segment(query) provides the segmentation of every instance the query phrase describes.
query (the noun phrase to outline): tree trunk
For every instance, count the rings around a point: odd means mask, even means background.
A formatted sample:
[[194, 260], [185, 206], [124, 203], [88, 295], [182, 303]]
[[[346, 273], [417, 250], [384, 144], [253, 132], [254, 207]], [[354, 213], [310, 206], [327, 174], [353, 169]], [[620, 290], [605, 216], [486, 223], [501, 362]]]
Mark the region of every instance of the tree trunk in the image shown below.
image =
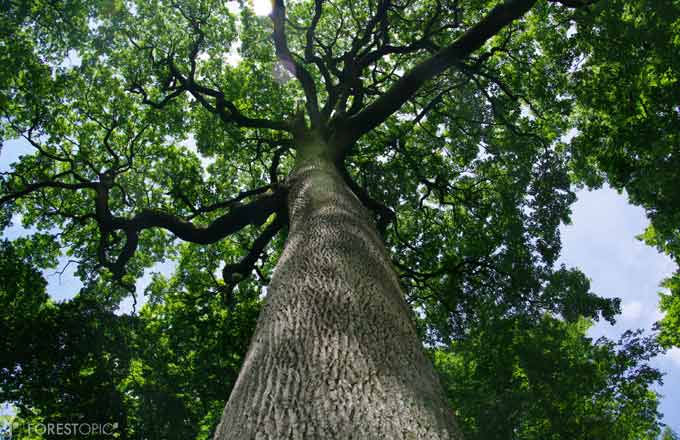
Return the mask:
[[275, 270], [250, 348], [215, 435], [215, 440], [282, 439], [461, 439], [454, 418], [432, 366], [424, 353], [387, 252], [366, 210], [346, 185], [332, 162], [317, 158], [299, 162], [290, 178], [291, 185], [288, 198], [290, 229], [285, 248]]

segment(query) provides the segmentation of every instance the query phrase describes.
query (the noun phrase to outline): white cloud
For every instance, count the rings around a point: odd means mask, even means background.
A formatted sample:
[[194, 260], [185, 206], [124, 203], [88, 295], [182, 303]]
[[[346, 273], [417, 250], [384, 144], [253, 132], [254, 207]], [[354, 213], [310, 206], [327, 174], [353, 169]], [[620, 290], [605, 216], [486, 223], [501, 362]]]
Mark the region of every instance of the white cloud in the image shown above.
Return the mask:
[[241, 8], [238, 2], [236, 1], [228, 1], [226, 4], [227, 8], [229, 12], [235, 15], [236, 15], [240, 14], [241, 10]]
[[665, 356], [673, 362], [679, 366], [680, 366], [680, 348], [676, 347], [674, 347], [669, 350], [668, 351]]
[[273, 6], [273, 2], [270, 0], [253, 0], [253, 9], [255, 14], [261, 16], [265, 16], [269, 15], [272, 11]]
[[[596, 191], [578, 190], [578, 200], [572, 207], [572, 224], [561, 226], [564, 249], [559, 262], [571, 266], [580, 267], [591, 280], [591, 289], [598, 295], [621, 298], [623, 312], [613, 327], [602, 320], [588, 331], [591, 337], [605, 336], [615, 340], [626, 330], [632, 328], [644, 328], [648, 333], [651, 329], [653, 322], [658, 321], [661, 316], [658, 306], [659, 283], [672, 274], [676, 267], [671, 258], [633, 238], [645, 230], [649, 223], [642, 208], [629, 205], [625, 196], [606, 186]], [[665, 373], [664, 382], [658, 389], [664, 396], [660, 404], [661, 413], [668, 414], [663, 420], [675, 429], [680, 429], [676, 418], [669, 417], [670, 414], [680, 414], [680, 394], [674, 391], [680, 388], [680, 348], [675, 348], [653, 360], [653, 365], [657, 366]]]
[[657, 322], [661, 320], [665, 317], [665, 312], [662, 312], [657, 306], [654, 310], [652, 314], [652, 322]]
[[633, 301], [628, 303], [624, 303], [622, 307], [622, 319], [632, 321], [640, 319], [643, 313], [643, 307], [641, 302], [637, 301]]

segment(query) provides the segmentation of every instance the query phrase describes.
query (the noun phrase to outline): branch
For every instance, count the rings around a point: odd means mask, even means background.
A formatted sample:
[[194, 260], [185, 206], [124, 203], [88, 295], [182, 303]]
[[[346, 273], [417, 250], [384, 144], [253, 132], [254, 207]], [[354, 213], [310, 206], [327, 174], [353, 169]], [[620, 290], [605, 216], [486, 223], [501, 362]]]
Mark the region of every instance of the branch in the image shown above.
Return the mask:
[[487, 41], [505, 27], [528, 12], [537, 0], [507, 0], [494, 8], [478, 23], [469, 29], [454, 42], [416, 66], [398, 80], [381, 96], [356, 115], [348, 119], [345, 129], [352, 131], [347, 142], [351, 143], [380, 124], [396, 111], [407, 101], [427, 82], [451, 67], [459, 63], [472, 53], [483, 46]]
[[462, 70], [467, 70], [466, 74], [473, 76], [476, 74], [479, 75], [495, 84], [508, 98], [520, 104], [522, 103], [526, 104], [533, 113], [540, 119], [544, 119], [542, 112], [534, 106], [532, 102], [525, 96], [520, 94], [515, 94], [509, 86], [498, 77], [480, 68], [468, 68], [466, 67]]
[[238, 282], [250, 274], [258, 260], [263, 253], [265, 248], [283, 226], [285, 221], [285, 215], [277, 214], [275, 220], [265, 228], [253, 243], [249, 252], [238, 263], [225, 265], [222, 271], [222, 274], [225, 285], [227, 295], [229, 295]]
[[[230, 212], [216, 219], [206, 227], [197, 226], [190, 222], [176, 216], [162, 212], [145, 209], [130, 219], [112, 216], [108, 206], [108, 190], [101, 184], [97, 188], [97, 211], [96, 218], [100, 228], [101, 234], [99, 254], [100, 263], [111, 270], [115, 280], [120, 280], [124, 274], [125, 266], [132, 257], [137, 248], [139, 233], [143, 230], [153, 228], [161, 228], [169, 231], [182, 240], [200, 244], [208, 244], [216, 242], [240, 230], [249, 225], [261, 225], [268, 219], [271, 214], [282, 211], [285, 205], [285, 189], [280, 187], [278, 191], [270, 191], [259, 198], [250, 203], [233, 207]], [[105, 249], [108, 245], [109, 234], [117, 230], [125, 231], [126, 239], [124, 247], [114, 262], [109, 262], [105, 255]]]
[[361, 48], [368, 44], [371, 39], [375, 39], [374, 30], [376, 26], [387, 19], [387, 13], [391, 5], [391, 0], [381, 0], [374, 15], [369, 20], [365, 25], [365, 28], [362, 36], [353, 40], [352, 47], [348, 55], [348, 59], [354, 59]]
[[[289, 49], [285, 32], [285, 6], [283, 0], [275, 0], [273, 9], [270, 16], [274, 26], [274, 32], [273, 36], [275, 45], [276, 53], [282, 64], [287, 70], [297, 78], [301, 85], [305, 94], [307, 110], [312, 124], [312, 128], [320, 127], [320, 115], [317, 96], [316, 85], [313, 78], [300, 62], [294, 59]], [[317, 1], [316, 8], [318, 12], [313, 20], [313, 24], [310, 28], [312, 37], [316, 25], [314, 19], [318, 22], [319, 17], [321, 13], [321, 3]], [[311, 51], [306, 48], [306, 54]], [[309, 32], [307, 38], [311, 38]]]
[[[196, 82], [195, 77], [197, 66], [196, 61], [205, 37], [200, 27], [200, 22], [186, 15], [183, 11], [179, 9], [188, 21], [193, 31], [198, 37], [191, 46], [188, 56], [190, 68], [187, 75], [183, 74], [174, 62], [172, 54], [162, 60], [156, 60], [151, 55], [151, 63], [158, 67], [167, 67], [170, 71], [162, 90], [170, 92], [157, 101], [151, 99], [148, 93], [139, 82], [132, 82], [128, 89], [132, 93], [141, 95], [143, 103], [159, 110], [163, 109], [172, 101], [186, 92], [190, 93], [203, 107], [212, 113], [217, 114], [225, 123], [237, 125], [246, 128], [262, 128], [275, 130], [290, 131], [288, 122], [248, 117], [241, 113], [233, 102], [227, 100], [222, 91], [210, 88]], [[213, 98], [214, 104], [209, 103], [208, 98]], [[131, 43], [136, 46], [132, 38]]]
[[[321, 46], [316, 35], [316, 30], [323, 11], [323, 6], [324, 0], [315, 0], [314, 16], [312, 18], [310, 25], [305, 31], [306, 42], [304, 52], [305, 57], [304, 60], [307, 63], [314, 63], [317, 67], [323, 78], [326, 91], [328, 95], [325, 106], [320, 110], [320, 119], [322, 124], [327, 122], [335, 103], [337, 93], [331, 73], [331, 71], [337, 66], [337, 62], [330, 58], [328, 52], [324, 58], [317, 55], [314, 50], [314, 43], [317, 42]], [[342, 28], [342, 18], [340, 26]]]
[[396, 46], [388, 44], [384, 45], [377, 49], [362, 56], [357, 62], [357, 71], [360, 71], [374, 63], [386, 55], [395, 54], [410, 54], [422, 50], [429, 50], [433, 49], [433, 43], [426, 39], [422, 39], [412, 43], [412, 44], [405, 46]]
[[[207, 87], [197, 83], [192, 76], [184, 76], [171, 59], [168, 64], [173, 76], [180, 82], [183, 89], [187, 91], [205, 108], [209, 111], [217, 115], [226, 123], [233, 123], [241, 127], [250, 128], [263, 128], [275, 130], [290, 131], [290, 127], [288, 123], [283, 121], [273, 121], [268, 119], [252, 118], [243, 115], [231, 101], [226, 100], [224, 93], [218, 90]], [[215, 104], [211, 105], [206, 98], [207, 96], [214, 99]]]
[[195, 217], [201, 214], [212, 212], [219, 209], [229, 208], [235, 206], [244, 199], [253, 196], [265, 193], [273, 187], [273, 185], [269, 185], [261, 187], [252, 190], [242, 191], [234, 197], [228, 200], [218, 202], [205, 206], [194, 207], [181, 193], [176, 195], [180, 197], [184, 197], [184, 201], [190, 208], [192, 212], [191, 218]]
[[322, 8], [324, 0], [315, 0], [315, 6], [314, 15], [312, 18], [310, 26], [307, 28], [306, 33], [305, 59], [311, 62], [314, 57], [314, 44], [316, 28], [322, 14]]
[[186, 90], [180, 87], [175, 89], [169, 94], [165, 96], [159, 101], [154, 101], [150, 99], [145, 89], [139, 84], [134, 83], [128, 89], [129, 92], [141, 95], [142, 97], [142, 103], [150, 106], [157, 110], [161, 110], [172, 101], [172, 100], [186, 92]]
[[[116, 171], [111, 169], [99, 174], [99, 181], [64, 182], [59, 179], [72, 175], [77, 178], [71, 169], [45, 178], [41, 181], [29, 183], [21, 176], [2, 172], [3, 176], [18, 177], [21, 181], [21, 188], [15, 189], [15, 181], [1, 182], [0, 206], [46, 189], [52, 188], [73, 191], [84, 189], [94, 191], [95, 212], [80, 216], [65, 213], [57, 207], [55, 211], [47, 211], [44, 215], [60, 215], [80, 221], [91, 219], [96, 221], [100, 231], [99, 244], [97, 248], [97, 256], [100, 265], [107, 268], [112, 272], [114, 281], [121, 281], [125, 273], [125, 267], [137, 250], [140, 232], [152, 228], [163, 228], [182, 240], [200, 244], [208, 244], [213, 243], [250, 225], [260, 226], [274, 213], [279, 213], [285, 210], [287, 187], [280, 185], [268, 185], [264, 187], [242, 192], [231, 200], [193, 209], [195, 213], [205, 213], [229, 207], [229, 212], [215, 219], [206, 226], [198, 226], [183, 218], [170, 214], [149, 209], [145, 209], [130, 218], [113, 215], [109, 202], [110, 189], [119, 185], [115, 182]], [[112, 262], [107, 256], [107, 250], [111, 244], [122, 237], [115, 233], [122, 230], [125, 239], [122, 247]], [[243, 198], [259, 196], [249, 203], [242, 203]], [[47, 206], [54, 203], [50, 201], [44, 201]], [[135, 286], [125, 285], [129, 289]], [[108, 137], [112, 130], [107, 132]]]
[[277, 185], [279, 178], [278, 173], [278, 169], [282, 156], [290, 149], [286, 145], [277, 149], [274, 153], [269, 169], [269, 176], [271, 185]]

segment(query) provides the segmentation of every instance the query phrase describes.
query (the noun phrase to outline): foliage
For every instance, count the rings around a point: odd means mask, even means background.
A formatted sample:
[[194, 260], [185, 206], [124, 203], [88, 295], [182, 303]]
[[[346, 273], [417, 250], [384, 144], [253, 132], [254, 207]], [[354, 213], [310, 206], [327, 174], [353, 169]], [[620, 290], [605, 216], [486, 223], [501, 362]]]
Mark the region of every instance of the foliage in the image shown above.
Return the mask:
[[17, 267], [18, 280], [2, 280], [2, 333], [13, 336], [3, 341], [0, 377], [0, 400], [12, 402], [19, 415], [14, 421], [29, 434], [28, 426], [46, 420], [52, 423], [115, 423], [117, 433], [125, 437], [158, 439], [207, 438], [214, 429], [239, 369], [259, 310], [257, 295], [248, 294], [248, 288], [238, 289], [242, 300], [232, 311], [225, 308], [223, 302], [196, 279], [201, 276], [195, 250], [187, 249], [180, 261], [179, 272], [190, 271], [192, 276], [177, 275], [169, 280], [157, 278], [148, 291], [154, 299], [142, 308], [138, 316], [117, 315], [101, 306], [83, 291], [70, 301], [55, 304], [44, 294], [45, 281], [35, 269], [18, 257], [10, 244], [4, 241], [2, 257], [2, 274], [13, 274], [9, 267]]
[[15, 249], [6, 240], [2, 245], [0, 298], [2, 325], [3, 342], [0, 366], [0, 400], [12, 402], [19, 414], [19, 420], [35, 422], [34, 411], [39, 415], [49, 415], [50, 423], [76, 423], [80, 422], [117, 423], [122, 427], [127, 426], [121, 393], [115, 387], [125, 375], [129, 361], [127, 318], [116, 316], [84, 292], [69, 302], [56, 304], [49, 299], [45, 291], [46, 282], [35, 268], [20, 257]]
[[[238, 286], [239, 303], [229, 311], [220, 297], [209, 293], [213, 283], [203, 268], [207, 263], [200, 247], [184, 246], [176, 273], [170, 280], [157, 275], [147, 291], [151, 298], [137, 316], [118, 316], [95, 307], [79, 295], [69, 302], [54, 304], [44, 294], [44, 281], [32, 267], [18, 259], [7, 242], [3, 260], [35, 276], [17, 290], [26, 293], [15, 299], [15, 310], [26, 309], [35, 292], [43, 292], [28, 312], [3, 316], [3, 322], [16, 315], [27, 331], [14, 331], [10, 346], [3, 353], [3, 365], [15, 367], [3, 370], [1, 400], [12, 400], [19, 410], [17, 432], [42, 422], [109, 421], [116, 424], [121, 437], [159, 439], [210, 438], [240, 367], [257, 315], [259, 301], [249, 285]], [[649, 387], [660, 379], [660, 373], [644, 363], [659, 351], [653, 340], [629, 332], [618, 345], [603, 339], [594, 344], [584, 335], [589, 324], [582, 318], [572, 323], [545, 316], [538, 321], [515, 318], [485, 318], [468, 330], [472, 336], [433, 351], [434, 361], [469, 439], [608, 438], [650, 438], [657, 429], [656, 396]], [[8, 301], [10, 289], [4, 289], [3, 301]], [[55, 338], [67, 345], [60, 347]]]
[[[569, 221], [569, 206], [574, 200], [568, 175], [569, 161], [554, 148], [570, 123], [563, 115], [570, 110], [568, 65], [574, 57], [568, 24], [582, 13], [556, 4], [539, 3], [525, 19], [510, 23], [464, 64], [441, 74], [412, 96], [401, 96], [404, 105], [378, 125], [369, 110], [383, 104], [380, 93], [400, 89], [395, 70], [408, 71], [435, 51], [464, 37], [463, 29], [478, 21], [491, 4], [457, 6], [452, 16], [441, 3], [392, 4], [375, 12], [374, 20], [393, 24], [393, 28], [374, 42], [364, 24], [372, 6], [324, 5], [314, 26], [316, 41], [290, 27], [287, 31], [289, 50], [304, 50], [304, 62], [282, 53], [278, 21], [254, 16], [247, 7], [235, 14], [219, 2], [78, 4], [59, 12], [79, 23], [83, 14], [89, 16], [87, 28], [68, 27], [82, 39], [58, 41], [60, 49], [76, 54], [79, 62], [65, 65], [42, 60], [39, 68], [23, 68], [33, 79], [7, 71], [5, 129], [28, 140], [36, 154], [24, 157], [3, 179], [5, 215], [20, 214], [23, 224], [63, 230], [57, 241], [80, 261], [79, 274], [89, 286], [104, 282], [118, 301], [143, 269], [177, 251], [167, 231], [182, 239], [210, 246], [216, 259], [225, 261], [224, 282], [229, 286], [258, 268], [267, 279], [268, 256], [279, 252], [270, 240], [281, 225], [266, 222], [270, 214], [285, 215], [274, 196], [262, 203], [260, 196], [278, 188], [296, 152], [299, 103], [306, 102], [306, 124], [334, 143], [346, 139], [344, 165], [349, 183], [376, 214], [414, 307], [423, 309], [441, 339], [459, 333], [480, 306], [494, 304], [499, 313], [527, 312], [537, 316], [562, 307], [541, 288], [566, 274], [553, 267], [560, 251], [558, 224]], [[588, 299], [580, 288], [569, 290], [583, 297], [569, 316], [612, 317], [619, 305], [613, 301]], [[273, 73], [291, 61], [317, 83], [318, 98], [310, 95], [307, 78], [280, 82]], [[16, 32], [34, 26], [51, 36], [36, 8], [16, 19]], [[309, 24], [309, 7], [293, 2], [285, 9], [290, 23]], [[26, 57], [41, 60], [57, 41], [26, 46]], [[356, 73], [331, 54], [344, 52], [355, 57]], [[346, 35], [363, 35], [352, 42], [335, 34], [337, 20], [343, 22]], [[347, 90], [343, 86], [361, 78], [367, 83]], [[227, 234], [237, 247], [217, 245]], [[265, 40], [272, 27], [275, 33], [275, 48]], [[237, 43], [241, 62], [231, 62]], [[352, 15], [344, 18], [342, 8], [350, 8]], [[487, 15], [503, 14], [500, 6]], [[261, 215], [244, 215], [258, 208]]]
[[674, 431], [667, 427], [666, 427], [663, 432], [661, 438], [661, 440], [677, 440], [679, 437]]
[[[680, 127], [680, 87], [680, 60], [677, 56], [680, 45], [680, 2], [666, 0], [657, 2], [612, 0], [594, 3], [592, 13], [577, 18], [577, 30], [585, 38], [577, 40], [582, 63], [574, 76], [572, 92], [578, 99], [574, 120], [579, 132], [569, 147], [574, 175], [585, 184], [599, 186], [604, 181], [620, 191], [625, 190], [631, 202], [644, 207], [652, 224], [640, 238], [664, 252], [680, 265], [680, 193], [677, 189], [680, 178], [680, 155], [678, 151]], [[668, 293], [662, 295], [661, 308], [667, 315], [660, 322], [663, 343], [668, 346], [678, 344], [680, 292], [677, 273], [663, 284]], [[615, 81], [616, 87], [609, 86]]]
[[625, 333], [618, 343], [602, 339], [594, 343], [584, 335], [590, 324], [586, 320], [570, 323], [546, 316], [538, 323], [515, 319], [486, 320], [471, 330], [473, 336], [434, 352], [435, 361], [467, 439], [655, 439], [658, 435], [657, 395], [649, 387], [661, 379], [661, 373], [645, 364], [661, 350], [653, 338], [642, 336], [640, 331]]
[[126, 407], [131, 419], [130, 436], [137, 438], [166, 439], [207, 439], [211, 438], [242, 363], [259, 310], [259, 299], [250, 291], [254, 286], [238, 288], [237, 295], [241, 301], [232, 309], [227, 308], [221, 298], [209, 292], [213, 281], [206, 279], [205, 256], [200, 256], [201, 248], [184, 247], [176, 275], [169, 279], [156, 277], [147, 290], [152, 299], [140, 311], [134, 342], [130, 348], [134, 355], [128, 374], [118, 386], [126, 393]]
[[[26, 418], [115, 420], [126, 435], [153, 438], [208, 438], [235, 378], [258, 312], [260, 287], [266, 285], [286, 239], [286, 175], [313, 143], [336, 162], [354, 192], [375, 217], [428, 347], [445, 347], [434, 354], [467, 432], [473, 438], [525, 438], [645, 438], [657, 431], [656, 397], [649, 388], [660, 376], [644, 363], [659, 349], [635, 332], [617, 345], [586, 339], [584, 319], [614, 321], [620, 301], [594, 295], [583, 272], [556, 264], [561, 251], [559, 224], [568, 223], [575, 184], [596, 187], [606, 182], [646, 209], [652, 224], [641, 238], [677, 259], [680, 253], [678, 177], [680, 3], [676, 0], [540, 0], [442, 2], [438, 0], [325, 0], [275, 1], [269, 17], [258, 17], [243, 3], [208, 0], [65, 0], [4, 2], [0, 30], [0, 140], [19, 138], [32, 149], [0, 176], [0, 224], [20, 221], [40, 233], [2, 246], [2, 335], [2, 398], [13, 401]], [[48, 299], [37, 268], [53, 267], [60, 252], [79, 262], [77, 273], [86, 286], [72, 301], [57, 304]], [[156, 277], [149, 288], [150, 300], [137, 315], [120, 316], [113, 313], [144, 270], [169, 257], [178, 260], [178, 270], [171, 278]], [[680, 283], [677, 275], [666, 282], [659, 341], [665, 346], [680, 344]], [[480, 421], [495, 417], [496, 423], [484, 429]]]

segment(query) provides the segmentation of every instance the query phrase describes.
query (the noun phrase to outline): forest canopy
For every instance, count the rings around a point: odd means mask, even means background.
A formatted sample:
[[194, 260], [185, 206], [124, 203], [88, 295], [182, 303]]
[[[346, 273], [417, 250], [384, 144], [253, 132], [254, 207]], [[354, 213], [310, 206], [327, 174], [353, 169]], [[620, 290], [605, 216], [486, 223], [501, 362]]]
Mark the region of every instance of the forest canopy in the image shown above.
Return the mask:
[[[593, 340], [586, 333], [593, 321], [615, 322], [621, 301], [592, 292], [587, 273], [557, 263], [561, 250], [560, 225], [569, 223], [576, 188], [611, 186], [645, 209], [651, 224], [640, 238], [680, 263], [680, 7], [678, 0], [504, 0], [339, 0], [273, 1], [269, 16], [257, 16], [249, 3], [213, 0], [6, 0], [0, 18], [0, 140], [21, 140], [30, 150], [0, 175], [0, 221], [5, 229], [16, 223], [36, 231], [24, 238], [3, 241], [0, 249], [2, 362], [0, 366], [0, 401], [10, 401], [18, 411], [19, 429], [37, 421], [98, 420], [117, 423], [122, 438], [211, 438], [239, 373], [277, 265], [290, 240], [296, 170], [309, 157], [331, 163], [346, 186], [368, 212], [395, 271], [416, 331], [435, 367], [465, 439], [652, 439], [662, 432], [654, 387], [663, 377], [648, 361], [667, 347], [680, 346], [680, 272], [665, 281], [660, 305], [665, 314], [652, 335], [630, 330], [619, 341]], [[74, 261], [84, 286], [71, 301], [55, 302], [48, 297], [40, 270], [56, 268], [60, 255]], [[175, 261], [174, 274], [155, 276], [145, 292], [148, 301], [132, 314], [116, 313], [122, 300], [137, 295], [135, 281], [159, 262]]]

